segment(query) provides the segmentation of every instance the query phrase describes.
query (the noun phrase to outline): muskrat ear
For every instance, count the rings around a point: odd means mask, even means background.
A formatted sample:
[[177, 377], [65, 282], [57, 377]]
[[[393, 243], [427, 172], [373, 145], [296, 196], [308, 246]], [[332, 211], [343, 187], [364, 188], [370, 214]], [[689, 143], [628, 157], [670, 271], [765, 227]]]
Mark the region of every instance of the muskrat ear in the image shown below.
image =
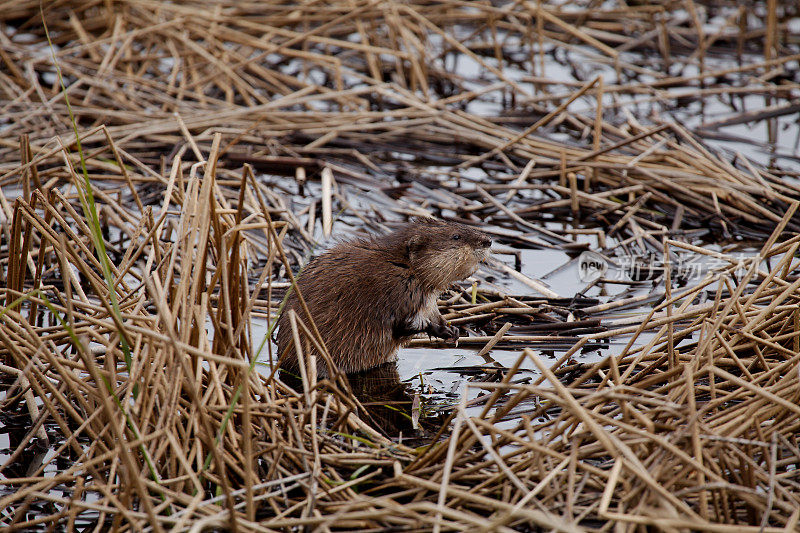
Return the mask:
[[423, 246], [423, 238], [419, 235], [412, 235], [408, 240], [406, 246], [407, 254], [409, 258], [413, 259], [417, 253]]

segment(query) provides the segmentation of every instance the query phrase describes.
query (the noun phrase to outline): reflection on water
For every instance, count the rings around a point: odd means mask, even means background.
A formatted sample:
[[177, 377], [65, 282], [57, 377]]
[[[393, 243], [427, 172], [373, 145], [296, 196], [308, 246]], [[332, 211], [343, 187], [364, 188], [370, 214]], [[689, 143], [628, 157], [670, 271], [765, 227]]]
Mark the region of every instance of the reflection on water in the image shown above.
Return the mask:
[[352, 374], [347, 375], [352, 391], [365, 410], [363, 419], [390, 437], [401, 435], [411, 435], [414, 431], [412, 421], [412, 408], [413, 398], [406, 384], [401, 383], [396, 363], [390, 362], [375, 368]]
[[[389, 362], [377, 367], [360, 372], [346, 375], [351, 391], [363, 409], [358, 415], [375, 429], [392, 439], [400, 438], [407, 443], [408, 439], [422, 439], [429, 435], [429, 430], [438, 428], [440, 424], [439, 416], [418, 417], [419, 406], [414, 403], [415, 393], [411, 386], [401, 381], [396, 362]], [[302, 390], [302, 382], [295, 376], [283, 371], [278, 375], [282, 381], [297, 390]], [[419, 427], [414, 423], [414, 419], [419, 419]]]

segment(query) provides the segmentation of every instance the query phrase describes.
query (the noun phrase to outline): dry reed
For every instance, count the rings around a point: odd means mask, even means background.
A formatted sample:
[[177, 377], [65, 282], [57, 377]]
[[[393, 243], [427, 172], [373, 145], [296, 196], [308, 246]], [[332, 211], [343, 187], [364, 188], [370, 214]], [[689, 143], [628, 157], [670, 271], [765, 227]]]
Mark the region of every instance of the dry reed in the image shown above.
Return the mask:
[[[701, 17], [714, 6], [683, 2], [688, 20], [671, 14], [668, 3], [596, 8], [591, 1], [566, 11], [546, 2], [352, 2], [334, 3], [59, 1], [43, 7], [85, 152], [79, 155], [35, 0], [4, 3], [0, 23], [17, 33], [0, 36], [3, 133], [0, 143], [1, 228], [0, 409], [26, 422], [0, 470], [0, 523], [10, 530], [85, 527], [140, 530], [439, 529], [602, 531], [612, 530], [794, 531], [800, 522], [798, 437], [800, 345], [797, 187], [793, 172], [715, 150], [703, 141], [727, 125], [781, 117], [797, 111], [791, 68], [800, 58], [787, 28], [796, 11], [788, 4], [752, 28], [742, 9], [730, 8], [717, 32], [709, 35]], [[593, 249], [611, 255], [616, 247], [662, 258], [657, 290], [605, 303], [578, 295], [561, 295], [498, 261], [492, 267], [530, 288], [529, 294], [510, 295], [482, 280], [478, 289], [456, 291], [441, 305], [448, 318], [484, 334], [461, 338], [462, 344], [519, 349], [517, 364], [467, 388], [486, 393], [456, 406], [431, 445], [414, 449], [373, 426], [344, 378], [318, 380], [310, 364], [298, 391], [256, 365], [277, 360], [269, 343], [254, 335], [253, 319], [274, 319], [293, 272], [318, 245], [317, 238], [355, 226], [377, 229], [404, 216], [426, 213], [480, 225], [505, 246], [573, 251], [590, 248], [581, 231], [597, 239]], [[764, 109], [738, 112], [694, 130], [655, 116], [646, 125], [621, 109], [665, 101], [764, 95]], [[615, 84], [596, 74], [571, 82], [547, 77], [546, 50], [580, 57], [618, 74]], [[83, 158], [91, 181], [111, 269], [109, 286], [95, 251], [93, 228], [81, 211]], [[724, 262], [703, 280], [681, 286], [671, 265], [686, 250]], [[700, 243], [732, 236], [756, 239], [761, 253], [744, 262]], [[628, 342], [622, 350], [593, 365], [575, 362], [576, 353], [614, 338]], [[311, 325], [296, 321], [298, 348], [318, 340]], [[594, 229], [553, 230], [546, 221], [577, 219]], [[613, 313], [650, 301], [653, 310], [623, 320]], [[531, 348], [565, 350], [556, 362], [546, 366]], [[449, 65], [469, 61], [479, 71], [470, 77]], [[738, 66], [714, 63], [725, 54], [738, 57]], [[705, 86], [712, 79], [734, 79], [743, 83]], [[538, 380], [519, 369], [538, 367]]]

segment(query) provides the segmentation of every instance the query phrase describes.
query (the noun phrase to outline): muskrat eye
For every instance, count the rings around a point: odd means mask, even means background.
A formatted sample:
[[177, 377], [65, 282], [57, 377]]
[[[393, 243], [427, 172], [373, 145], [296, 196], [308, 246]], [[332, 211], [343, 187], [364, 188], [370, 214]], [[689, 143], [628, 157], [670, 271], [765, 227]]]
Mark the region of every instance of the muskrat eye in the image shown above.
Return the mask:
[[460, 240], [461, 236], [460, 234], [456, 234], [452, 236], [452, 239], [455, 240]]

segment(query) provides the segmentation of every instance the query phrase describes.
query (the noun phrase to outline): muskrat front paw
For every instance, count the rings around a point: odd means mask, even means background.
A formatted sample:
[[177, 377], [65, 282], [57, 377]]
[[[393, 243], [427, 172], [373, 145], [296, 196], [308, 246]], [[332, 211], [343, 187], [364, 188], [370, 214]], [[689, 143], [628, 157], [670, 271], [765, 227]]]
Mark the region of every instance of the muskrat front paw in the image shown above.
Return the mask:
[[452, 342], [457, 342], [459, 338], [459, 328], [451, 325], [447, 325], [443, 328], [445, 332], [440, 336], [447, 341]]
[[425, 332], [430, 336], [440, 338], [450, 342], [454, 342], [458, 340], [459, 336], [459, 329], [443, 322], [438, 324], [431, 323], [426, 327]]

